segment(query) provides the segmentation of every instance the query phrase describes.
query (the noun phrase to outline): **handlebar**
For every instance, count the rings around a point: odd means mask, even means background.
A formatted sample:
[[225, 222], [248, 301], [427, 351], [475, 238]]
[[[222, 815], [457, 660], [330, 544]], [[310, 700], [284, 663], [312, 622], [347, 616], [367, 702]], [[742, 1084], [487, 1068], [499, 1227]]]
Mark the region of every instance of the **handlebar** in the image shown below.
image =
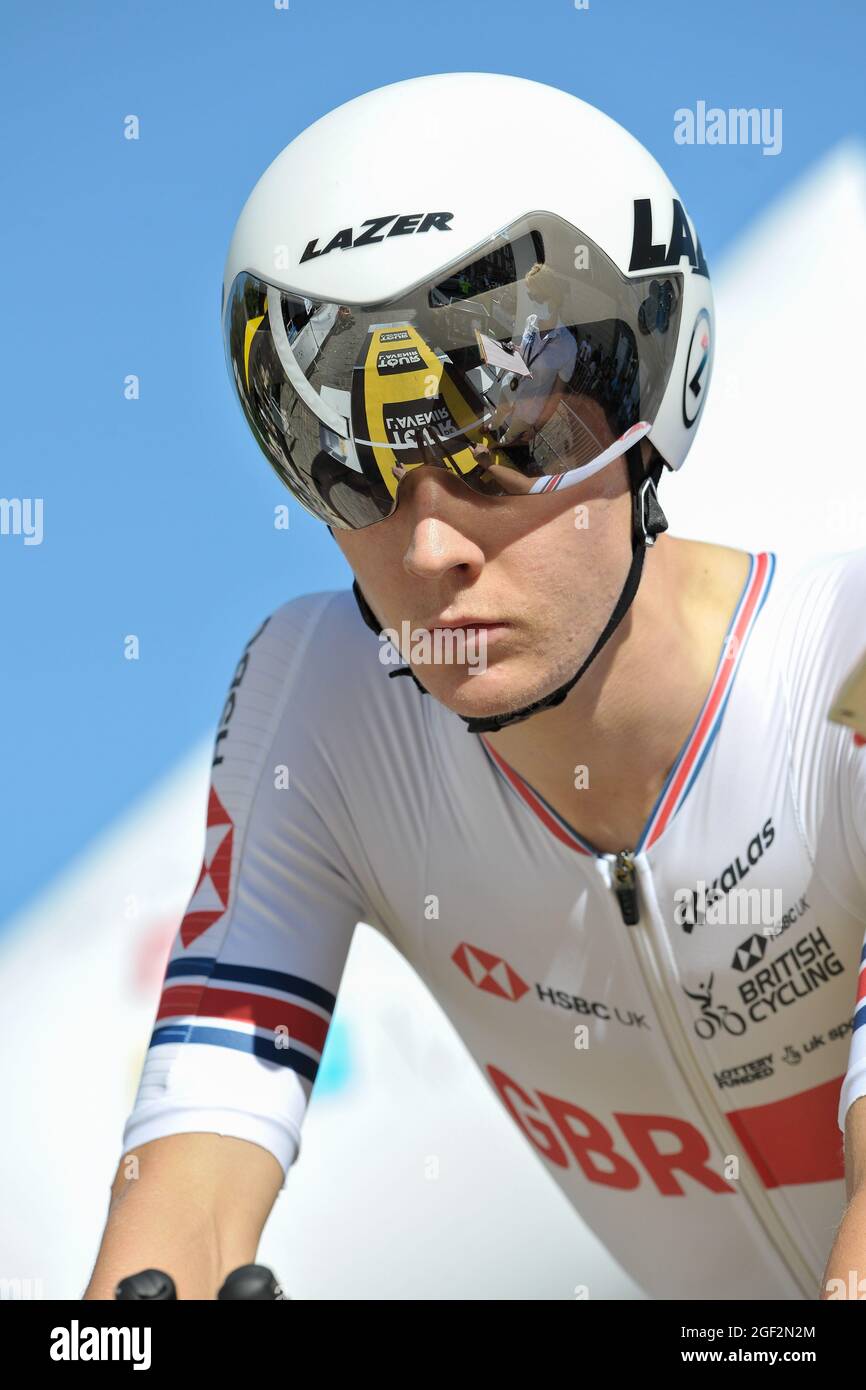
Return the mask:
[[[218, 1301], [289, 1301], [271, 1270], [263, 1265], [249, 1264], [237, 1268], [228, 1275], [217, 1294]], [[121, 1280], [115, 1289], [115, 1299], [119, 1301], [177, 1301], [176, 1287], [170, 1275], [160, 1270], [147, 1269]]]

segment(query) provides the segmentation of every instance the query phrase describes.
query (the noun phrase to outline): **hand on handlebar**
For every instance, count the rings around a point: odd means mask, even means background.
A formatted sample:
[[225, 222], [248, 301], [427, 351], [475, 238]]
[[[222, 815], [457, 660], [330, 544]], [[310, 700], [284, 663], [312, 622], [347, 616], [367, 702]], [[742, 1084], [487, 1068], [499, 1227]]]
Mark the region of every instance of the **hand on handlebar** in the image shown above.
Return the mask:
[[[265, 1266], [249, 1264], [231, 1271], [216, 1295], [218, 1301], [289, 1301], [271, 1270]], [[115, 1290], [115, 1299], [119, 1301], [177, 1301], [177, 1294], [174, 1282], [167, 1273], [155, 1269], [148, 1269], [127, 1277], [120, 1281]]]

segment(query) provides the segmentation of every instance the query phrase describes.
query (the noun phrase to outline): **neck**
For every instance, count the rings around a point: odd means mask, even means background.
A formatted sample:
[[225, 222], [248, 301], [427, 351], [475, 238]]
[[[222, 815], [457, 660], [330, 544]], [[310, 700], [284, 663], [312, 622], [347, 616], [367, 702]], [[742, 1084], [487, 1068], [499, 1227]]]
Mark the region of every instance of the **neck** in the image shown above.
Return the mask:
[[[635, 827], [639, 830], [692, 727], [712, 681], [731, 618], [748, 571], [746, 552], [662, 536], [647, 554], [639, 590], [623, 623], [562, 704], [487, 737], [498, 753], [559, 810], [567, 804], [566, 818], [580, 831], [580, 813], [591, 811], [592, 825], [609, 825], [612, 841]], [[579, 764], [589, 769], [589, 787], [579, 791], [574, 788], [574, 769]], [[586, 830], [587, 837], [598, 845], [601, 837]]]

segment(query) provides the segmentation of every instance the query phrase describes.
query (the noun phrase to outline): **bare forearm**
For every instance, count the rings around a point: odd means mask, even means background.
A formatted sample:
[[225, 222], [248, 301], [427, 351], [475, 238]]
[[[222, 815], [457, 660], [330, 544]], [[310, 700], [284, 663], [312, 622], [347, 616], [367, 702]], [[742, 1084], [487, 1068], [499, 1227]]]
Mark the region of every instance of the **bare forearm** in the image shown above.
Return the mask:
[[866, 1298], [866, 1187], [861, 1187], [855, 1192], [848, 1205], [837, 1233], [824, 1276], [820, 1299]]
[[144, 1190], [132, 1191], [112, 1204], [96, 1264], [84, 1299], [112, 1299], [117, 1284], [123, 1278], [146, 1268], [156, 1268], [171, 1274], [180, 1299], [212, 1299], [225, 1273], [236, 1265], [253, 1260], [254, 1251], [241, 1257], [223, 1269], [225, 1259], [212, 1216], [207, 1211], [191, 1209], [185, 1201], [166, 1199], [164, 1195]]
[[184, 1134], [150, 1142], [123, 1159], [113, 1183], [109, 1213], [97, 1260], [84, 1299], [112, 1299], [118, 1280], [147, 1268], [157, 1268], [171, 1275], [181, 1299], [213, 1299], [225, 1276], [235, 1267], [254, 1261], [261, 1233], [282, 1181], [282, 1169], [271, 1154], [253, 1143], [213, 1134]]

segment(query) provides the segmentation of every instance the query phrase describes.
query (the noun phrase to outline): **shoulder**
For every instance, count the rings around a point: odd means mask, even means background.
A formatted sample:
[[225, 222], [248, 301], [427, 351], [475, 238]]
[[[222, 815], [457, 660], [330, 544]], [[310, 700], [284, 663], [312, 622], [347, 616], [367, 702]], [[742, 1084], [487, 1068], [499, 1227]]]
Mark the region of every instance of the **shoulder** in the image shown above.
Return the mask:
[[346, 670], [346, 662], [370, 666], [369, 655], [377, 663], [377, 639], [363, 621], [351, 589], [323, 591], [300, 595], [282, 604], [267, 616], [248, 640], [245, 651], [252, 653], [253, 647], [257, 647], [256, 658], [260, 665], [269, 660], [282, 664], [285, 673], [294, 672], [299, 678], [305, 673], [313, 679], [326, 677], [335, 669]]
[[299, 596], [284, 603], [270, 613], [250, 634], [242, 650], [230, 685], [228, 699], [249, 701], [257, 696], [271, 706], [290, 690], [296, 699], [305, 690], [312, 697], [317, 686], [325, 685], [338, 665], [337, 654], [341, 654], [344, 662], [355, 646], [361, 647], [360, 624], [353, 621], [354, 598], [349, 591], [328, 591]]
[[363, 645], [362, 638], [365, 631], [351, 590], [330, 590], [299, 595], [283, 603], [267, 616], [252, 640], [258, 641], [259, 633], [266, 639], [260, 644], [274, 656], [281, 656], [287, 662], [298, 664], [304, 657], [316, 655], [320, 664], [334, 649], [335, 644]]
[[276, 741], [323, 750], [362, 737], [364, 728], [376, 728], [380, 737], [389, 729], [397, 731], [412, 723], [416, 742], [422, 696], [408, 679], [391, 680], [388, 673], [403, 664], [391, 644], [380, 642], [363, 622], [351, 590], [332, 590], [300, 595], [275, 608], [251, 633], [239, 654], [217, 730], [217, 750], [228, 741], [229, 729], [244, 725], [259, 745]]
[[839, 748], [851, 740], [849, 732], [827, 718], [837, 692], [866, 647], [866, 625], [863, 620], [866, 595], [866, 549], [832, 555], [821, 555], [804, 562], [767, 552], [754, 555], [752, 569], [740, 601], [736, 622], [746, 639], [742, 669], [736, 687], [744, 704], [762, 727], [773, 724], [786, 730], [784, 745], [795, 766], [805, 773], [810, 766], [816, 772], [823, 759], [829, 767]]
[[839, 682], [853, 665], [866, 645], [866, 547], [833, 555], [821, 555], [796, 568], [789, 567], [778, 576], [778, 593], [772, 606], [776, 613], [777, 635], [791, 682], [818, 681], [823, 670], [828, 680]]
[[[866, 643], [866, 548], [839, 554], [821, 556], [789, 575], [778, 597], [774, 635], [783, 682], [793, 783], [810, 843], [815, 846], [821, 836], [825, 854], [835, 853], [828, 843], [834, 838], [847, 845], [855, 842], [843, 829], [853, 824], [852, 794], [866, 799], [866, 761], [849, 728], [828, 720], [829, 713], [840, 687], [863, 654]], [[836, 836], [824, 834], [831, 824], [839, 828]]]

